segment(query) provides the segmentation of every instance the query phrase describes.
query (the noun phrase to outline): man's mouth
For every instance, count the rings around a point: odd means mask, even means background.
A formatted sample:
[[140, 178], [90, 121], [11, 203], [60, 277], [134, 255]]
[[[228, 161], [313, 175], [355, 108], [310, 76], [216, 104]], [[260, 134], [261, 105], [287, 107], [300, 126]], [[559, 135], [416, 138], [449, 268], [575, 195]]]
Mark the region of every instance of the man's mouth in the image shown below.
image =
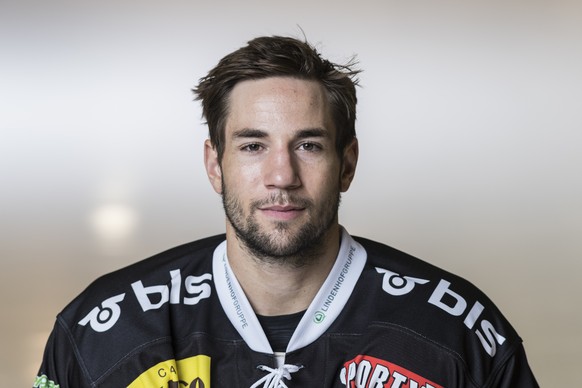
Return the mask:
[[303, 210], [304, 208], [299, 206], [291, 205], [272, 205], [270, 206], [265, 206], [260, 209], [263, 210], [280, 211], [282, 212], [299, 210]]
[[304, 207], [293, 205], [269, 205], [258, 208], [260, 211], [269, 218], [273, 218], [282, 221], [291, 220], [299, 216], [305, 209]]

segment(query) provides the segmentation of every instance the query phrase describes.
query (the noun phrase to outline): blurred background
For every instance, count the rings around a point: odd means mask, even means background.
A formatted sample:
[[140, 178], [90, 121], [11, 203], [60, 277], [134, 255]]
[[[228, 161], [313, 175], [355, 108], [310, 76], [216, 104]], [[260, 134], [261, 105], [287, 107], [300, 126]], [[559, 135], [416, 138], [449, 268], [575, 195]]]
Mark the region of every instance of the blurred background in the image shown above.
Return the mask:
[[341, 204], [341, 223], [352, 233], [379, 240], [468, 278], [489, 294], [523, 336], [531, 364], [542, 387], [578, 386], [582, 360], [581, 264], [582, 249], [582, 4], [576, 0], [478, 1], [223, 1], [56, 1], [0, 0], [0, 310], [0, 381], [6, 386], [31, 387], [56, 314], [95, 277], [176, 245], [224, 231], [220, 199], [210, 188], [201, 163], [206, 129], [190, 90], [222, 56], [258, 35], [305, 35], [328, 58], [342, 63], [356, 53], [362, 68], [358, 126], [361, 150], [357, 178]]

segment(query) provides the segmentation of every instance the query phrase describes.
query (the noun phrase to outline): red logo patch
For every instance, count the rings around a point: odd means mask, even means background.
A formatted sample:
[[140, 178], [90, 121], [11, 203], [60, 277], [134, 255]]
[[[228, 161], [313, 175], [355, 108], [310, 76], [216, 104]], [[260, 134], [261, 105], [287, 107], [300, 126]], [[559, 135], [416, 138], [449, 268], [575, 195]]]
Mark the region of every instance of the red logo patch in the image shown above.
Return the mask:
[[442, 386], [424, 378], [408, 370], [390, 362], [369, 356], [364, 355], [360, 355], [345, 363], [340, 373], [340, 382], [349, 388], [443, 388]]

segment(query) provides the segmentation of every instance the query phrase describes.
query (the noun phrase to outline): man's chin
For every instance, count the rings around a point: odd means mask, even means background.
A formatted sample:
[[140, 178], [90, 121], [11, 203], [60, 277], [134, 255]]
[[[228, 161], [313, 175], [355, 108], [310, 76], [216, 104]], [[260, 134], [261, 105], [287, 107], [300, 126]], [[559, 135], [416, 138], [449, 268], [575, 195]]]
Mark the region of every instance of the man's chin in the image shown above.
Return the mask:
[[244, 243], [256, 257], [271, 263], [291, 264], [296, 266], [305, 264], [313, 257], [319, 254], [322, 247], [321, 238], [317, 238], [311, 233], [307, 235], [299, 233], [272, 232], [267, 235], [254, 235]]

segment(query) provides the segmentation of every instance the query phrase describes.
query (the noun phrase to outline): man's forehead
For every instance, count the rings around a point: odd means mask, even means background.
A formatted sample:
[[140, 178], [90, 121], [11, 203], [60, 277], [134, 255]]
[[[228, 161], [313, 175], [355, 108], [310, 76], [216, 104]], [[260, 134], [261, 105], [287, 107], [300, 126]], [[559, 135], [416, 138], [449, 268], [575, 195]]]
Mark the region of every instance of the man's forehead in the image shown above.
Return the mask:
[[257, 79], [245, 80], [238, 82], [233, 88], [230, 94], [230, 100], [237, 100], [260, 99], [261, 97], [288, 96], [286, 97], [295, 96], [304, 98], [309, 97], [312, 99], [325, 99], [325, 92], [323, 86], [318, 81], [310, 80], [287, 76], [277, 76]]
[[329, 105], [322, 86], [318, 82], [288, 77], [272, 77], [263, 79], [239, 82], [232, 91], [229, 100], [229, 106], [226, 121], [231, 133], [242, 130], [246, 128], [256, 130], [262, 129], [266, 130], [278, 126], [302, 130], [316, 128], [331, 130], [331, 119]]

